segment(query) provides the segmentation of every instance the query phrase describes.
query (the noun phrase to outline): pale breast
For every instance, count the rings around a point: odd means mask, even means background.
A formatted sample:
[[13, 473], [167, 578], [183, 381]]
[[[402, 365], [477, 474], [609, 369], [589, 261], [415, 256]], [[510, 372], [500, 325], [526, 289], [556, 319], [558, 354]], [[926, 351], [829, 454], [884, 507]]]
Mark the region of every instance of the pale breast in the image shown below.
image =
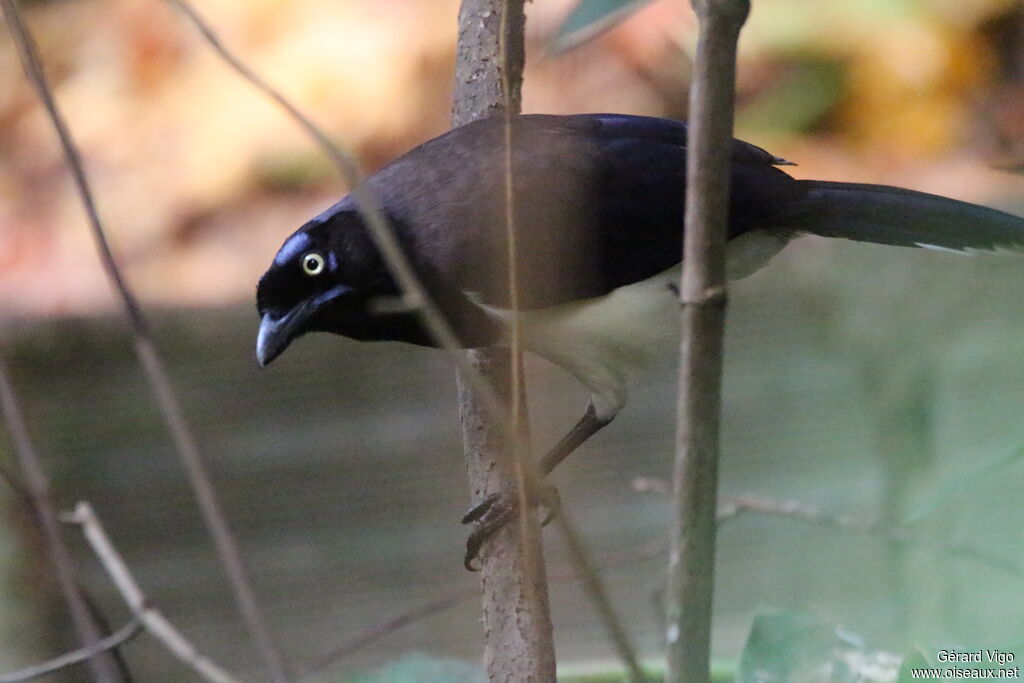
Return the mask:
[[[521, 346], [569, 371], [591, 390], [598, 415], [605, 418], [613, 416], [625, 402], [629, 387], [637, 374], [655, 358], [666, 353], [677, 353], [680, 327], [678, 288], [683, 267], [679, 264], [649, 279], [618, 288], [606, 295], [536, 310], [519, 312]], [[727, 249], [727, 271], [730, 281], [750, 276], [782, 249], [788, 241], [786, 237], [763, 231], [754, 231], [730, 240]], [[508, 344], [513, 312], [480, 304], [487, 313], [507, 327], [502, 343]]]

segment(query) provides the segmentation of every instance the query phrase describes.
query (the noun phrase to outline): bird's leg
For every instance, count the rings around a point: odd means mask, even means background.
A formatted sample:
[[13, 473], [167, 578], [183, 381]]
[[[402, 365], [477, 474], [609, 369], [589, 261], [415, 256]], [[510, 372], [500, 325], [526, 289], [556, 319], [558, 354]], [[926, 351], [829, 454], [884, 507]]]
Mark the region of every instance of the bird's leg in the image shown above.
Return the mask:
[[603, 418], [598, 416], [592, 401], [588, 406], [584, 414], [567, 434], [541, 459], [538, 468], [542, 475], [547, 475], [569, 455], [599, 430], [611, 422], [611, 417]]
[[[475, 527], [467, 539], [464, 566], [471, 571], [475, 570], [472, 564], [484, 542], [514, 516], [517, 506], [516, 501], [503, 494], [490, 495], [469, 510], [463, 518], [462, 523], [474, 523]], [[611, 422], [611, 417], [599, 417], [592, 401], [584, 414], [566, 435], [561, 438], [555, 446], [546, 453], [536, 468], [541, 476], [547, 475], [592, 435]], [[526, 475], [527, 499], [532, 504], [541, 503], [550, 510], [542, 524], [547, 525], [558, 511], [559, 497], [556, 489], [537, 479], [536, 475], [528, 469]]]

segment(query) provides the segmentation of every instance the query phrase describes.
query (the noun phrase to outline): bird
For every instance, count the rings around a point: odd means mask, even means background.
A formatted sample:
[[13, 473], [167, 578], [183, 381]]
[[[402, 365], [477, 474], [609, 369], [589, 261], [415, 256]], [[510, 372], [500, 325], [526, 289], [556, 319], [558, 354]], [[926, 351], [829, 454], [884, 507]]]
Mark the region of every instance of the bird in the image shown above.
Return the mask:
[[[569, 372], [590, 391], [583, 417], [538, 461], [543, 476], [616, 417], [641, 371], [666, 350], [678, 350], [679, 298], [687, 169], [687, 123], [622, 113], [493, 115], [455, 128], [414, 148], [364, 180], [363, 187], [376, 201], [414, 272], [464, 348], [507, 344], [516, 321], [521, 346]], [[990, 208], [922, 192], [881, 185], [796, 179], [782, 169], [793, 164], [752, 144], [734, 139], [731, 143], [726, 269], [728, 280], [739, 280], [758, 270], [798, 235], [811, 234], [878, 244], [964, 252], [1024, 248], [1024, 218]], [[351, 193], [287, 236], [257, 285], [257, 362], [266, 367], [298, 337], [311, 332], [328, 332], [363, 341], [400, 341], [422, 346], [437, 346], [415, 310], [378, 304], [402, 293], [375, 244]], [[470, 511], [463, 521], [477, 524], [467, 543], [466, 566], [495, 529], [508, 520], [515, 502], [492, 496]], [[516, 287], [509, 287], [508, 198], [515, 232]]]

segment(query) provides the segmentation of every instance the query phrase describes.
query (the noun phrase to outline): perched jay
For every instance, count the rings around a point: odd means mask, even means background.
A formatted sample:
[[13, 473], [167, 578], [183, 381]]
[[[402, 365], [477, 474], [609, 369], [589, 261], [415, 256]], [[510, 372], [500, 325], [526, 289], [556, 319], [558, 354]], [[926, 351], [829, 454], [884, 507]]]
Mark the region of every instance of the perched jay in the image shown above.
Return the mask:
[[[523, 115], [511, 118], [513, 209], [517, 234], [518, 314], [511, 310], [507, 271], [505, 116], [483, 119], [445, 133], [408, 152], [365, 181], [426, 288], [466, 348], [505, 343], [513, 314], [519, 316], [522, 346], [562, 367], [588, 387], [592, 395], [585, 414], [539, 464], [545, 475], [597, 430], [608, 424], [625, 403], [632, 377], [661, 349], [676, 349], [680, 321], [676, 286], [680, 278], [686, 169], [687, 125], [673, 120], [613, 114]], [[789, 163], [749, 143], [732, 141], [727, 270], [730, 280], [751, 275], [801, 232], [882, 244], [950, 250], [991, 250], [1024, 246], [1024, 218], [944, 197], [886, 186], [795, 179], [776, 167]], [[394, 340], [429, 346], [435, 345], [414, 311], [383, 311], [376, 301], [400, 294], [351, 197], [345, 197], [287, 238], [257, 286], [257, 309], [262, 318], [255, 352], [264, 367], [307, 331], [331, 332], [360, 340]], [[466, 517], [483, 522], [471, 538], [469, 553], [474, 554], [483, 538], [508, 517], [509, 502], [492, 500]]]

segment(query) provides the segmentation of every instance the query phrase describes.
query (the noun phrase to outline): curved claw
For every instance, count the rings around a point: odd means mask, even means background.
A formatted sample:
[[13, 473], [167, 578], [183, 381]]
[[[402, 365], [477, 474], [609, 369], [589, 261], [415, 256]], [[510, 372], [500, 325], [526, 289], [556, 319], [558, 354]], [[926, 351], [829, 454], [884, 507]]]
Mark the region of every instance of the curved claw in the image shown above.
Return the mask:
[[487, 496], [480, 502], [469, 509], [464, 515], [461, 520], [461, 524], [467, 524], [481, 520], [488, 513], [501, 497], [500, 494], [495, 493]]
[[[516, 501], [507, 500], [502, 494], [495, 493], [487, 496], [481, 502], [470, 508], [462, 518], [462, 524], [474, 523], [476, 526], [467, 538], [464, 559], [464, 567], [471, 572], [479, 571], [479, 567], [474, 564], [484, 543], [513, 517], [517, 510], [518, 506]], [[560, 507], [560, 497], [556, 488], [548, 485], [542, 485], [531, 490], [530, 499], [532, 504], [540, 504], [547, 508], [548, 512], [542, 523], [544, 527], [555, 517]]]
[[542, 527], [546, 527], [557, 515], [561, 506], [561, 499], [557, 488], [550, 486], [545, 486], [542, 491], [539, 502], [548, 510], [541, 524]]
[[479, 572], [481, 567], [473, 563], [477, 559], [483, 540], [482, 538], [475, 538], [475, 534], [471, 534], [467, 540], [464, 558], [464, 568], [470, 572]]
[[464, 560], [464, 567], [471, 572], [480, 571], [474, 564], [484, 543], [497, 531], [508, 522], [515, 512], [515, 505], [503, 501], [500, 495], [496, 494], [488, 497], [466, 515], [463, 521], [474, 521], [477, 525], [467, 538]]

